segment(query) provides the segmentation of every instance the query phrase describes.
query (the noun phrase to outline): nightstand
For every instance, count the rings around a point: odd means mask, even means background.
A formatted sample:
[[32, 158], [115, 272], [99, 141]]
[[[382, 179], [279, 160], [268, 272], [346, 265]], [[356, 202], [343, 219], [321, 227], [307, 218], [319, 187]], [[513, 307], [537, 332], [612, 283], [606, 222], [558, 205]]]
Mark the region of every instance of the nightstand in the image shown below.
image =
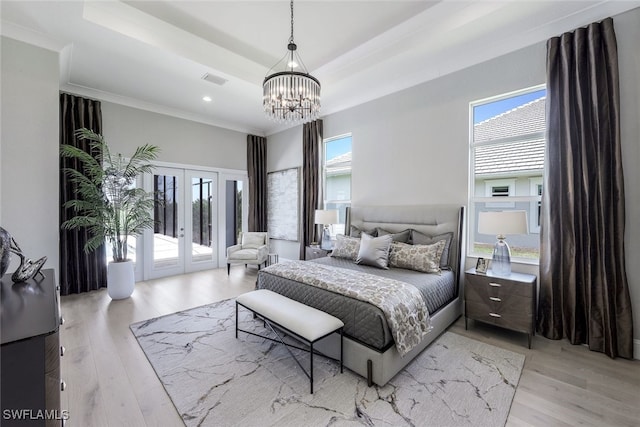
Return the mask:
[[331, 250], [325, 250], [318, 247], [315, 247], [307, 246], [305, 252], [305, 260], [309, 260], [328, 256], [331, 252]]
[[471, 319], [495, 325], [512, 330], [527, 333], [528, 337], [528, 347], [531, 348], [531, 338], [535, 333], [536, 303], [537, 279], [535, 275], [516, 273], [512, 273], [508, 276], [495, 276], [490, 270], [485, 274], [477, 273], [473, 267], [465, 272], [465, 330], [467, 326], [467, 320]]

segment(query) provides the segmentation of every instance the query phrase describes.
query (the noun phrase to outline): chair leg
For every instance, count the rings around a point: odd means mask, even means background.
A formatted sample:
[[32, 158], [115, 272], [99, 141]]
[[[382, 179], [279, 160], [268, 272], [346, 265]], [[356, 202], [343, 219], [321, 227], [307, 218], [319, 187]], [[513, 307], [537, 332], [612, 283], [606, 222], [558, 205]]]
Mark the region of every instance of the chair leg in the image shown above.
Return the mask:
[[230, 263], [227, 263], [227, 270], [229, 276], [230, 273]]

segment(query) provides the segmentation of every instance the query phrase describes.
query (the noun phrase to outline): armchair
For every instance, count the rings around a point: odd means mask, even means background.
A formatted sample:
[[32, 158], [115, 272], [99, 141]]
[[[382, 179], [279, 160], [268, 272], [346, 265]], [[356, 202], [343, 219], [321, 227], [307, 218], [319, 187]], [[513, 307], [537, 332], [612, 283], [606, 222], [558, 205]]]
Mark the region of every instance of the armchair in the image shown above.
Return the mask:
[[231, 265], [236, 263], [245, 264], [245, 268], [248, 264], [257, 265], [260, 270], [262, 264], [267, 262], [269, 251], [269, 240], [268, 233], [264, 232], [244, 232], [240, 233], [239, 244], [234, 245], [227, 248], [227, 270], [229, 275]]

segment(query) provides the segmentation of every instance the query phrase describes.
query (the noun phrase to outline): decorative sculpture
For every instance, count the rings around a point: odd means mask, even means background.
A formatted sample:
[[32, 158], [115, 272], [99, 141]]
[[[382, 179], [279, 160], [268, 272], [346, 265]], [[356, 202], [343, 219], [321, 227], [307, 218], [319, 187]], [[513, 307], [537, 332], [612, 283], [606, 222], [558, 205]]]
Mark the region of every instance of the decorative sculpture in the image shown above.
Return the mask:
[[11, 236], [4, 228], [0, 227], [0, 278], [5, 274], [9, 266], [11, 258]]
[[25, 257], [15, 239], [10, 238], [11, 241], [10, 246], [10, 251], [14, 253], [20, 257], [20, 265], [17, 270], [13, 273], [12, 278], [13, 282], [20, 283], [18, 282], [23, 282], [39, 274], [45, 277], [41, 270], [47, 259], [47, 257], [45, 256], [35, 261]]

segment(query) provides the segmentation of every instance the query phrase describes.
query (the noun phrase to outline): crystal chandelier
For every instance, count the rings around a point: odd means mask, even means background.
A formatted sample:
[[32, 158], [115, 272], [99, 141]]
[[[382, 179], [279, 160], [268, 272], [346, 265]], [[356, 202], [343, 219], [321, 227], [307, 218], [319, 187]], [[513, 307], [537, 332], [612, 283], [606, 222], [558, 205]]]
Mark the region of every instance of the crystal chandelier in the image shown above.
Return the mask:
[[317, 118], [320, 110], [320, 84], [318, 80], [309, 74], [296, 50], [297, 46], [294, 42], [293, 30], [294, 26], [293, 0], [290, 1], [291, 14], [291, 33], [288, 43], [288, 51], [282, 59], [270, 69], [263, 83], [263, 105], [266, 115], [271, 119], [277, 122], [307, 122]]

